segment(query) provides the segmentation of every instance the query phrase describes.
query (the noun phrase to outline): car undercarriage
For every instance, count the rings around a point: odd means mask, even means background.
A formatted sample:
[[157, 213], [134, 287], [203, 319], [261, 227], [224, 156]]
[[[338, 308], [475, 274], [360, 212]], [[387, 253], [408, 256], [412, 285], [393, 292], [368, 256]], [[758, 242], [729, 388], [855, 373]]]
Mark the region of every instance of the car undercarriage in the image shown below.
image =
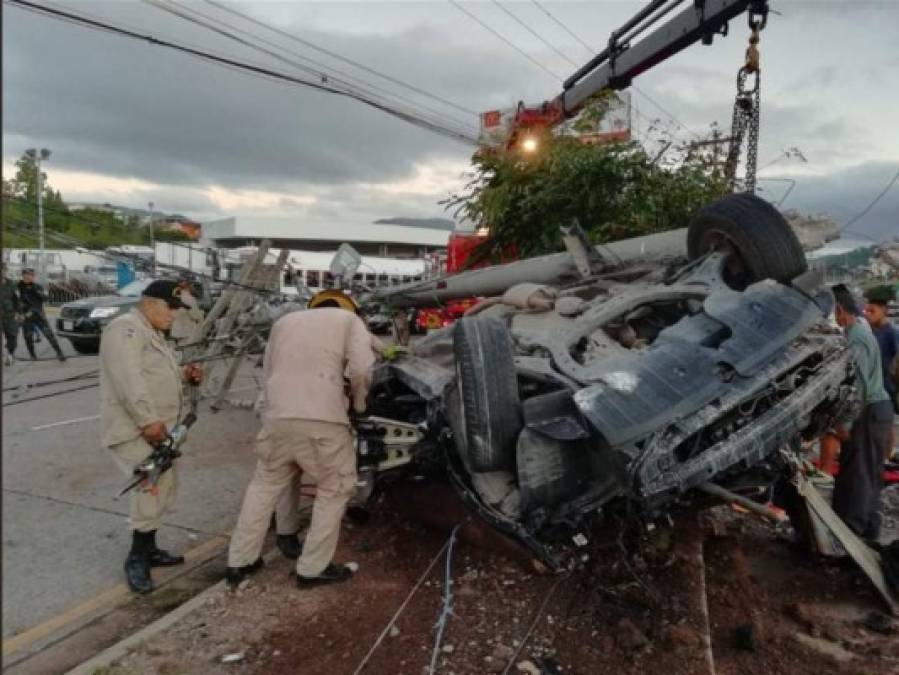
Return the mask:
[[[474, 306], [454, 325], [432, 333], [414, 345], [413, 354], [377, 367], [368, 415], [355, 420], [361, 485], [357, 507], [371, 501], [379, 485], [395, 476], [440, 476], [450, 481], [462, 498], [486, 521], [525, 544], [543, 563], [558, 570], [587, 539], [594, 519], [623, 510], [649, 520], [708, 501], [702, 485], [737, 486], [749, 479], [770, 487], [787, 468], [790, 449], [830, 428], [856, 404], [853, 363], [841, 333], [828, 322], [834, 300], [818, 276], [806, 270], [802, 252], [788, 251], [770, 276], [759, 270], [750, 247], [722, 246], [719, 238], [714, 246], [698, 247], [687, 260], [620, 266], [554, 285], [522, 281]], [[741, 234], [752, 234], [754, 216], [770, 217], [768, 205], [751, 197], [756, 212], [737, 222]], [[799, 246], [784, 233], [780, 245]]]

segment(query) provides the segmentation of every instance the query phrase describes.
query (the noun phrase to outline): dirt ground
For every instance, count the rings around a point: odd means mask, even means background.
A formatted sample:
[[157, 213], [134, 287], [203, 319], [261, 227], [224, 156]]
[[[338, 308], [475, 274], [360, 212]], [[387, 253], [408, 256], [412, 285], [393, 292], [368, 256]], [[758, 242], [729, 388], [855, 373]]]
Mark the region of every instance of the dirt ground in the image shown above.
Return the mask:
[[[823, 673], [872, 674], [899, 673], [899, 623], [882, 615], [883, 606], [858, 570], [813, 560], [793, 549], [787, 532], [721, 506], [702, 515], [693, 546], [682, 528], [659, 527], [649, 533], [620, 535], [613, 525], [595, 534], [589, 563], [564, 577], [536, 575], [519, 559], [499, 553], [501, 547], [481, 530], [479, 546], [472, 546], [470, 533], [456, 543], [451, 563], [452, 609], [436, 659], [436, 672], [460, 675], [487, 673], [636, 673], [750, 675]], [[103, 675], [147, 674], [174, 675], [300, 673], [307, 675], [340, 675], [358, 672], [421, 675], [429, 671], [444, 588], [445, 558], [441, 556], [362, 671], [357, 669], [403, 601], [446, 542], [448, 531], [414, 522], [402, 506], [416, 499], [402, 492], [380, 503], [368, 524], [346, 526], [337, 560], [358, 562], [360, 570], [347, 585], [299, 591], [292, 582], [292, 562], [279, 558], [238, 591], [221, 593], [211, 603], [122, 659]], [[899, 506], [899, 488], [893, 486], [886, 495], [893, 508]], [[537, 625], [525, 644], [521, 644], [535, 618]], [[704, 567], [694, 556], [694, 549], [704, 555]], [[453, 507], [439, 514], [452, 521]], [[710, 627], [711, 647], [705, 643], [706, 626]]]

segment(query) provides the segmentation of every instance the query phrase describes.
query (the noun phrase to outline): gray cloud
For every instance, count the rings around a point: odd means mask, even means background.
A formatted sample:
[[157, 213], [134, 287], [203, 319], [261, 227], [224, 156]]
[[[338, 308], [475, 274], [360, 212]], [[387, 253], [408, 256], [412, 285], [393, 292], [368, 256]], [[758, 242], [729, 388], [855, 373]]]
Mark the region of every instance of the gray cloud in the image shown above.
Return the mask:
[[[6, 5], [3, 24], [4, 160], [11, 161], [26, 147], [37, 145], [53, 148], [52, 167], [141, 179], [161, 186], [131, 195], [137, 205], [151, 199], [165, 208], [208, 217], [225, 213], [201, 188], [210, 185], [317, 197], [315, 205], [294, 204], [287, 199], [257, 212], [258, 217], [332, 219], [443, 215], [436, 201], [446, 194], [385, 194], [359, 185], [408, 179], [418, 166], [465, 161], [472, 150], [346, 100], [242, 75], [159, 48], [41, 18]], [[787, 3], [762, 35], [763, 105], [760, 163], [775, 159], [786, 146], [798, 145], [810, 160], [809, 166], [778, 163], [763, 175], [778, 176], [813, 170], [826, 176], [804, 176], [786, 204], [848, 217], [880, 189], [889, 175], [886, 159], [899, 155], [899, 142], [889, 121], [899, 103], [896, 87], [889, 87], [899, 62], [892, 44], [899, 6], [887, 3]], [[559, 84], [444, 3], [374, 4], [251, 3], [239, 7], [282, 28], [476, 110], [547, 99], [559, 92]], [[694, 47], [641, 77], [637, 85], [693, 130], [703, 133], [714, 120], [725, 130], [730, 124], [735, 74], [745, 50], [746, 22], [734, 20], [729, 38], [716, 40], [712, 48]], [[142, 32], [160, 35], [287, 71], [291, 68], [140, 3], [79, 2], [71, 7], [139, 26]], [[603, 45], [609, 32], [644, 3], [552, 3], [551, 10], [592, 43]], [[565, 75], [573, 69], [483, 3], [471, 7], [541, 61]], [[577, 62], [584, 58], [583, 50], [536, 13], [516, 4], [511, 8], [563, 47]], [[271, 35], [271, 39], [346, 70], [350, 67]], [[638, 108], [648, 117], [668, 117], [636, 93]], [[420, 101], [476, 124], [474, 117], [416, 97]], [[871, 214], [872, 231], [889, 233], [889, 226]], [[893, 195], [880, 205], [895, 217]]]

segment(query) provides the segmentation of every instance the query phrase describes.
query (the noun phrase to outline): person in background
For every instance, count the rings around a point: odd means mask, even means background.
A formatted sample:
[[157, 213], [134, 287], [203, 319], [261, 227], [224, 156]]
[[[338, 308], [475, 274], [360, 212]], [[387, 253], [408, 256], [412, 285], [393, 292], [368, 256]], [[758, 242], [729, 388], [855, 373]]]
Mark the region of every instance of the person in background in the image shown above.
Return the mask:
[[881, 360], [877, 342], [867, 322], [862, 319], [856, 300], [845, 285], [839, 284], [832, 288], [836, 302], [835, 316], [837, 324], [843, 328], [857, 367], [856, 377], [862, 406], [858, 416], [852, 421], [849, 431], [838, 429], [837, 434], [843, 442], [840, 454], [840, 469], [834, 484], [832, 508], [856, 534], [872, 541], [879, 537], [881, 521], [880, 506], [883, 463], [892, 425], [893, 409], [883, 385]]
[[[866, 303], [864, 314], [877, 341], [880, 351], [884, 387], [893, 405], [894, 414], [899, 415], [899, 355], [899, 328], [893, 325], [887, 314], [887, 307], [891, 301], [896, 300], [896, 292], [894, 286], [884, 285], [871, 288], [865, 292]], [[894, 423], [891, 427], [890, 441], [885, 459], [889, 460], [895, 451], [896, 440]]]
[[6, 266], [4, 262], [2, 269], [2, 315], [3, 331], [7, 353], [3, 364], [10, 366], [15, 356], [15, 352], [17, 345], [17, 337], [22, 318], [19, 299], [15, 282], [8, 278], [6, 274]]
[[199, 307], [198, 301], [192, 292], [190, 274], [183, 274], [177, 282], [180, 289], [181, 301], [184, 307], [176, 310], [170, 334], [177, 344], [183, 344], [190, 341], [194, 332], [204, 319], [204, 313]]
[[65, 362], [66, 358], [63, 353], [56, 337], [47, 320], [43, 305], [47, 301], [47, 297], [42, 286], [35, 281], [34, 269], [26, 268], [22, 270], [22, 278], [17, 287], [21, 309], [24, 318], [23, 333], [27, 349], [33, 361], [37, 359], [34, 346], [36, 333], [40, 332], [46, 337], [55, 351], [59, 361]]

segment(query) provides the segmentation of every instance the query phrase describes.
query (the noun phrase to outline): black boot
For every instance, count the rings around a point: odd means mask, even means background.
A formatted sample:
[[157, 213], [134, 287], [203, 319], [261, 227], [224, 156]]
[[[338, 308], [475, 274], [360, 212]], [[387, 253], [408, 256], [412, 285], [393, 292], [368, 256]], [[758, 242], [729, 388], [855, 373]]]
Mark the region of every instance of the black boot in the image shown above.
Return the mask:
[[351, 569], [343, 565], [336, 565], [330, 562], [327, 567], [318, 575], [314, 577], [308, 577], [295, 574], [297, 586], [302, 589], [322, 585], [346, 582], [352, 577], [353, 573]]
[[278, 534], [276, 540], [276, 545], [284, 556], [289, 559], [296, 559], [300, 556], [301, 550], [301, 543], [296, 534], [284, 535]]
[[126, 560], [124, 566], [127, 582], [130, 588], [134, 592], [143, 594], [150, 593], [154, 588], [150, 572], [151, 567], [150, 560], [150, 546], [152, 542], [152, 534], [134, 530], [133, 534], [132, 547]]
[[36, 360], [37, 358], [35, 351], [34, 342], [34, 338], [25, 338], [26, 347], [29, 354], [32, 360]]
[[164, 567], [180, 565], [184, 563], [184, 556], [171, 554], [167, 551], [158, 548], [156, 541], [156, 531], [150, 531], [150, 543], [149, 558], [151, 567]]
[[264, 564], [263, 558], [259, 557], [254, 563], [240, 567], [227, 567], [225, 577], [229, 586], [233, 587], [239, 585], [242, 580], [263, 568]]

